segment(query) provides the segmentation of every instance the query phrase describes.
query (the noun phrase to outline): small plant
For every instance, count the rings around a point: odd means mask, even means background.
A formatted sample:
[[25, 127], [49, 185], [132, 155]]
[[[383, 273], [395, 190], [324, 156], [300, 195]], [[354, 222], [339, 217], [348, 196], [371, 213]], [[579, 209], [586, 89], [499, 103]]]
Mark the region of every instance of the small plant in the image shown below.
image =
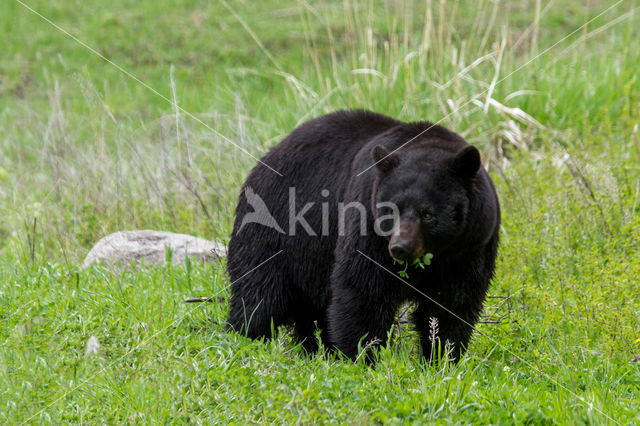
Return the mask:
[[439, 330], [438, 319], [437, 317], [429, 317], [429, 340], [431, 343], [431, 352], [429, 355], [429, 362], [433, 362], [434, 356], [439, 356], [439, 345], [438, 348], [438, 353], [433, 354], [436, 350], [436, 342], [439, 342], [438, 337]]
[[427, 266], [429, 266], [433, 257], [433, 253], [428, 253], [416, 259], [410, 263], [406, 261], [400, 260], [395, 260], [394, 258], [394, 263], [398, 263], [404, 266], [403, 270], [397, 272], [398, 275], [403, 278], [409, 278], [407, 271], [409, 265], [423, 269]]

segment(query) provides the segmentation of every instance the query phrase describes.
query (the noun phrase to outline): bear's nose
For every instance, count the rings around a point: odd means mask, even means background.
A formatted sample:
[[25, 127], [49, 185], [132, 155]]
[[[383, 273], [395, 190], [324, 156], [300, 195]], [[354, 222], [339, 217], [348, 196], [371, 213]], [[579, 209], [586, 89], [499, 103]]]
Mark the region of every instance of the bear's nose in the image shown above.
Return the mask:
[[391, 245], [389, 249], [392, 257], [398, 260], [409, 261], [411, 256], [410, 249], [408, 245], [404, 243], [400, 242], [396, 242]]

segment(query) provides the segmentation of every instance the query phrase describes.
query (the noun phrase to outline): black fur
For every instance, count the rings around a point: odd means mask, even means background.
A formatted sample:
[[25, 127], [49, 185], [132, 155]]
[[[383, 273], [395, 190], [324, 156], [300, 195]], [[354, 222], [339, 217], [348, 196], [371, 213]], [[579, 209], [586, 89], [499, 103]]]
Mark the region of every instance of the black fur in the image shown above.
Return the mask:
[[[324, 340], [352, 359], [356, 357], [359, 342], [366, 343], [374, 339], [384, 344], [398, 308], [406, 300], [418, 302], [414, 317], [425, 357], [430, 357], [429, 318], [438, 318], [440, 340], [453, 343], [453, 358], [459, 359], [469, 342], [473, 326], [477, 322], [493, 274], [498, 245], [500, 215], [497, 197], [489, 176], [480, 165], [478, 152], [455, 133], [427, 122], [403, 123], [375, 113], [363, 111], [339, 111], [312, 120], [300, 126], [264, 156], [262, 161], [280, 172], [280, 176], [259, 163], [247, 178], [237, 206], [235, 224], [228, 251], [228, 269], [232, 283], [228, 326], [252, 338], [271, 337], [272, 325], [294, 325], [295, 335], [310, 353], [316, 350], [315, 330], [317, 325]], [[417, 291], [377, 265], [372, 260], [393, 272], [400, 270], [389, 253], [390, 238], [374, 233], [374, 220], [385, 212], [376, 208], [376, 202], [391, 201], [399, 206], [401, 232], [397, 238], [411, 248], [412, 258], [428, 252], [435, 254], [431, 264], [424, 269], [408, 268], [408, 281]], [[247, 202], [244, 190], [249, 188], [263, 200], [283, 232], [260, 224], [248, 223], [240, 230], [243, 217], [254, 210]], [[310, 235], [300, 226], [289, 236], [289, 187], [295, 188], [296, 213], [308, 202], [316, 203], [303, 215], [316, 235]], [[339, 236], [338, 202], [347, 204], [354, 201], [366, 207], [366, 232], [361, 236], [361, 218], [356, 208], [346, 208], [343, 234]], [[323, 235], [322, 203], [329, 218], [323, 222], [328, 232]], [[426, 129], [430, 129], [397, 151], [393, 151]], [[281, 250], [280, 254], [262, 266], [256, 267]]]

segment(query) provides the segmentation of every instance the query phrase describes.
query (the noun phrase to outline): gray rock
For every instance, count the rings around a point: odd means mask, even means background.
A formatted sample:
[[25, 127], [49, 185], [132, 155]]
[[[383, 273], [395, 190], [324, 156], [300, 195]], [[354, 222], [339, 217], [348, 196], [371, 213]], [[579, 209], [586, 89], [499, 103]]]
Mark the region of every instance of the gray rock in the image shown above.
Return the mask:
[[144, 262], [145, 264], [164, 263], [167, 258], [167, 247], [172, 251], [172, 263], [176, 264], [184, 262], [186, 256], [201, 261], [219, 260], [226, 255], [226, 248], [223, 244], [184, 234], [150, 230], [141, 230], [139, 231], [122, 231], [113, 233], [100, 239], [87, 255], [83, 263], [83, 268], [100, 261], [109, 266], [116, 267], [120, 265], [126, 267], [132, 263], [137, 264]]

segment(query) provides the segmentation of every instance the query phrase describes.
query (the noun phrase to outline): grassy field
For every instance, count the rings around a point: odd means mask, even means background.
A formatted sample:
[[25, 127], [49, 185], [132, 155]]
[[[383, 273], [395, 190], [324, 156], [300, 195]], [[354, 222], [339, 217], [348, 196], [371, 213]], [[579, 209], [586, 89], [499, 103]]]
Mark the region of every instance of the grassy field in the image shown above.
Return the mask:
[[[640, 64], [640, 2], [636, 1], [408, 1], [180, 1], [5, 0], [0, 5], [0, 238], [0, 423], [186, 423], [233, 422], [445, 423], [640, 424]], [[228, 279], [221, 264], [157, 265], [116, 275], [101, 267], [79, 268], [85, 255], [97, 238], [117, 230], [146, 228], [182, 232], [228, 242], [239, 187], [256, 160], [301, 121], [342, 108], [368, 108], [405, 120], [440, 120], [479, 148], [497, 187], [503, 208], [502, 243], [495, 282], [467, 357], [457, 366], [428, 367], [421, 363], [414, 332], [401, 326], [375, 368], [339, 360], [324, 352], [311, 359], [290, 343], [286, 329], [272, 342], [254, 342], [224, 331]], [[220, 297], [217, 303], [184, 305], [183, 299], [199, 294]], [[92, 336], [101, 344], [97, 353], [85, 355], [85, 345]]]

